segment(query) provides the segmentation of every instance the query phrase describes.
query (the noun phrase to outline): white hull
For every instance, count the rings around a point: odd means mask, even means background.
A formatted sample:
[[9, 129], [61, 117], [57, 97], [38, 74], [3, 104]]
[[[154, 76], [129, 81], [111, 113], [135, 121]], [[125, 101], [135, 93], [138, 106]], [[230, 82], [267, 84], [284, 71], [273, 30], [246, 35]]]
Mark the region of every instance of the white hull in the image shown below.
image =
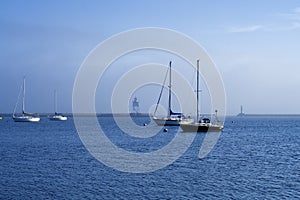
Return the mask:
[[39, 117], [27, 116], [14, 116], [13, 119], [15, 122], [39, 122], [40, 120], [40, 118]]
[[53, 121], [66, 121], [67, 119], [67, 117], [66, 116], [58, 115], [52, 115], [54, 116], [50, 116], [49, 119]]
[[184, 132], [221, 132], [223, 130], [223, 126], [211, 124], [212, 123], [195, 123], [191, 124], [180, 124], [181, 128], [183, 131]]
[[194, 120], [191, 118], [186, 119], [178, 118], [159, 118], [153, 117], [153, 119], [158, 126], [178, 126], [181, 124], [179, 123], [189, 124], [193, 123]]

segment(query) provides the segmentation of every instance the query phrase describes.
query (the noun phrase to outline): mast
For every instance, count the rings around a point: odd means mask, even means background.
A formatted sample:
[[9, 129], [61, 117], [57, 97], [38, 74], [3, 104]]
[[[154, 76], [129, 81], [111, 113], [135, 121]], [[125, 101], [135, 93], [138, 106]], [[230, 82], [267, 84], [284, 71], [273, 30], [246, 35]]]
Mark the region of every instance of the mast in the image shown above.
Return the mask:
[[25, 112], [25, 75], [23, 78], [23, 91], [22, 104], [22, 114], [26, 113]]
[[196, 88], [197, 96], [197, 116], [196, 114], [197, 117], [196, 119], [198, 123], [199, 121], [199, 60], [197, 60], [197, 90]]
[[171, 63], [172, 63], [170, 60], [169, 65], [170, 68], [169, 73], [169, 95], [168, 110], [169, 110], [168, 113], [169, 111], [168, 116], [170, 119], [171, 115]]
[[54, 107], [55, 115], [57, 112], [57, 92], [58, 91], [54, 90]]

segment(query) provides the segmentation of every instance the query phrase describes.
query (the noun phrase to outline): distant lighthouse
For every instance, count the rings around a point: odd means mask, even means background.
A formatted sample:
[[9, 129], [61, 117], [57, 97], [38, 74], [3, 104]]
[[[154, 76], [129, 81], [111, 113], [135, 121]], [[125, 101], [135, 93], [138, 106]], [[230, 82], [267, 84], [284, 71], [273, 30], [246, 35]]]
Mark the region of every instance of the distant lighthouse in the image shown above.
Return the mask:
[[138, 114], [139, 112], [139, 100], [138, 102], [137, 97], [135, 97], [132, 103], [132, 108], [135, 114]]

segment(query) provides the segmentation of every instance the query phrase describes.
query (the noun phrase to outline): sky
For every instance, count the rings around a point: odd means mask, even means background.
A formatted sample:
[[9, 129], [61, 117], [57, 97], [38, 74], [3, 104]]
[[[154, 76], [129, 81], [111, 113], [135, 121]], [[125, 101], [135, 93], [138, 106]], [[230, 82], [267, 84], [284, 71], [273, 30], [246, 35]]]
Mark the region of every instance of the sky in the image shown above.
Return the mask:
[[[300, 75], [300, 2], [292, 0], [282, 1], [267, 0], [263, 1], [253, 0], [240, 1], [234, 0], [222, 1], [186, 0], [188, 1], [170, 0], [162, 1], [158, 0], [144, 1], [133, 0], [121, 1], [67, 1], [40, 1], [36, 0], [20, 1], [1, 1], [0, 14], [0, 38], [1, 42], [0, 51], [0, 113], [11, 113], [16, 103], [22, 81], [22, 76], [26, 75], [26, 109], [31, 112], [53, 112], [53, 92], [55, 88], [58, 93], [58, 108], [60, 112], [72, 112], [72, 93], [74, 81], [81, 64], [88, 55], [98, 44], [111, 36], [130, 29], [146, 27], [158, 27], [170, 29], [180, 32], [194, 39], [205, 49], [218, 68], [224, 82], [227, 100], [227, 113], [233, 115], [238, 113], [242, 104], [246, 113], [275, 114], [300, 114], [299, 98]], [[174, 59], [177, 63], [181, 63], [180, 59], [168, 54], [153, 52], [148, 56], [150, 52], [142, 52], [140, 56], [146, 60], [135, 59], [139, 56], [133, 56], [115, 63], [105, 77], [104, 83], [105, 87], [100, 83], [96, 99], [99, 99], [97, 107], [99, 112], [110, 112], [109, 91], [122, 74], [130, 69], [130, 65], [140, 64], [144, 61], [151, 62], [152, 60], [167, 65], [170, 59]], [[149, 87], [142, 91], [138, 91], [141, 111], [148, 112], [150, 106], [156, 102], [160, 87]], [[129, 66], [118, 70], [118, 63], [123, 66], [125, 62]], [[179, 64], [174, 66], [179, 70]], [[205, 96], [202, 101], [206, 103]], [[100, 101], [101, 97], [106, 100]]]

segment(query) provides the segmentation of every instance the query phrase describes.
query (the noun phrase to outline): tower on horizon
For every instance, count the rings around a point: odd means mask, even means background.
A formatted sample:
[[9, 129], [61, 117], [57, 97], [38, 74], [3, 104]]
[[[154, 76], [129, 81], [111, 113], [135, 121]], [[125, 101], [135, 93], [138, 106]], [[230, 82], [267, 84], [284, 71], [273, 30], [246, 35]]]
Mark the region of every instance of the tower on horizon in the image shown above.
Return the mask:
[[138, 114], [139, 112], [139, 100], [138, 102], [137, 97], [135, 97], [132, 103], [132, 108], [135, 114]]
[[244, 116], [245, 114], [243, 111], [243, 106], [241, 104], [240, 109], [240, 113], [236, 116]]

